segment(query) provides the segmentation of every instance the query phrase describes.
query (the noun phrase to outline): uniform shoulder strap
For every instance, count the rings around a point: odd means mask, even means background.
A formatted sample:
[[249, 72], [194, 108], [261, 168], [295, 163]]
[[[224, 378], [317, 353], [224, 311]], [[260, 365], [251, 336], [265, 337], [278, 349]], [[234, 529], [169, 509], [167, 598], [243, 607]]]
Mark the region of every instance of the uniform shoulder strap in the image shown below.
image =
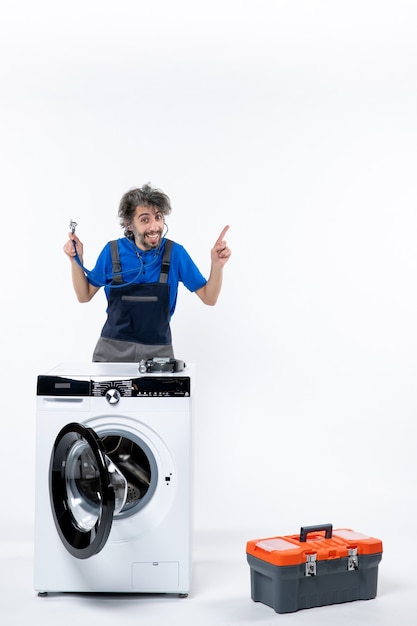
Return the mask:
[[123, 282], [121, 272], [121, 267], [119, 255], [118, 240], [111, 240], [110, 244], [112, 263], [112, 278], [113, 276], [112, 284], [122, 284]]
[[170, 259], [173, 242], [166, 238], [165, 244], [160, 275], [159, 280], [160, 283], [167, 283], [170, 264]]

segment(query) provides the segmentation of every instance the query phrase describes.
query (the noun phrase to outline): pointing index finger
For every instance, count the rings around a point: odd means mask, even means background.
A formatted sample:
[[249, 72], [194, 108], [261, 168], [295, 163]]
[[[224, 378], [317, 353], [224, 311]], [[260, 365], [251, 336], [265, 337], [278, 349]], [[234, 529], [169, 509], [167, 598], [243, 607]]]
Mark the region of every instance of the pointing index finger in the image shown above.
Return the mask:
[[226, 233], [230, 227], [229, 225], [228, 225], [224, 227], [216, 242], [216, 243], [220, 243], [223, 240]]

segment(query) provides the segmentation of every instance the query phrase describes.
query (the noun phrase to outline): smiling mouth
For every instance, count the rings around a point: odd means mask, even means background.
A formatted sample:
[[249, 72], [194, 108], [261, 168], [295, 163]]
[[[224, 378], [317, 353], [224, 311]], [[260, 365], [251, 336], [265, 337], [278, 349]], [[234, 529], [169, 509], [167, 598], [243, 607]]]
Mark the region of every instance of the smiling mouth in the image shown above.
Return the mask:
[[149, 233], [145, 235], [146, 240], [151, 244], [154, 244], [159, 243], [161, 235], [159, 234], [161, 233]]

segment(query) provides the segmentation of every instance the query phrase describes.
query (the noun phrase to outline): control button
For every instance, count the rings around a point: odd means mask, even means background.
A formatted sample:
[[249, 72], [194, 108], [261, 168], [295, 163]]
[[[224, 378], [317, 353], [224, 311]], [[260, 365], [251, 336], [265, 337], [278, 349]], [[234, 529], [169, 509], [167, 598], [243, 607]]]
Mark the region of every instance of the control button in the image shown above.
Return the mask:
[[121, 395], [118, 389], [114, 388], [111, 388], [107, 390], [105, 395], [106, 399], [109, 403], [113, 405], [118, 403], [121, 397]]

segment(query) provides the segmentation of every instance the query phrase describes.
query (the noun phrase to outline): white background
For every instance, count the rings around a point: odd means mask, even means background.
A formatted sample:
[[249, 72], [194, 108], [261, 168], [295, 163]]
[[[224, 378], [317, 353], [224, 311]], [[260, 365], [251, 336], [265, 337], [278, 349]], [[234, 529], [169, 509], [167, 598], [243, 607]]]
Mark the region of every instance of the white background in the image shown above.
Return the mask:
[[78, 233], [85, 246], [85, 266], [91, 267], [105, 242], [121, 235], [116, 212], [121, 195], [129, 188], [149, 181], [169, 194], [173, 206], [168, 235], [185, 246], [205, 275], [209, 272], [210, 249], [224, 225], [231, 224], [227, 238], [234, 255], [226, 266], [222, 294], [216, 308], [204, 307], [196, 296], [181, 288], [172, 327], [176, 356], [198, 366], [195, 421], [195, 529], [240, 532], [248, 539], [297, 532], [300, 526], [328, 522], [382, 538], [385, 550], [414, 523], [416, 471], [415, 437], [417, 350], [416, 150], [417, 140], [417, 4], [410, 0], [279, 0], [141, 1], [74, 0], [70, 2], [1, 0], [0, 21], [0, 204], [2, 212], [1, 439], [3, 494], [0, 500], [2, 534], [15, 538], [32, 532], [36, 376], [63, 361], [89, 361], [104, 320], [105, 300], [102, 292], [89, 305], [79, 305], [72, 290], [69, 263], [62, 251], [71, 217], [78, 222]]

